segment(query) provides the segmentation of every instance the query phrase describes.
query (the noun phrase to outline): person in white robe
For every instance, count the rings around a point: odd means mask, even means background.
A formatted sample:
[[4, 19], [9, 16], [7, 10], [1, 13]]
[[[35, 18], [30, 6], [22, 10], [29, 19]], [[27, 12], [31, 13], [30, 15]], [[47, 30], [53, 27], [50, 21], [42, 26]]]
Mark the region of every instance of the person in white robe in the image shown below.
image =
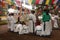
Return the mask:
[[13, 16], [8, 16], [8, 28], [12, 31], [14, 31], [15, 24], [15, 20]]
[[48, 7], [46, 7], [43, 12], [42, 14], [43, 16], [42, 15], [43, 19], [42, 17], [43, 24], [42, 22], [43, 26], [43, 30], [42, 35], [45, 36], [50, 36], [52, 31], [52, 26], [51, 21], [51, 17], [49, 13], [49, 10], [46, 8]]
[[13, 5], [12, 4], [11, 8], [8, 9], [8, 13], [7, 17], [8, 21], [8, 28], [12, 29], [10, 30], [13, 31], [14, 29], [14, 24], [16, 21], [14, 17], [15, 10]]
[[33, 12], [29, 14], [29, 32], [32, 33], [34, 32], [36, 20], [36, 17], [33, 11], [31, 11]]
[[58, 28], [58, 19], [59, 19], [58, 15], [52, 15], [51, 17], [53, 21], [54, 25], [53, 26], [54, 28]]

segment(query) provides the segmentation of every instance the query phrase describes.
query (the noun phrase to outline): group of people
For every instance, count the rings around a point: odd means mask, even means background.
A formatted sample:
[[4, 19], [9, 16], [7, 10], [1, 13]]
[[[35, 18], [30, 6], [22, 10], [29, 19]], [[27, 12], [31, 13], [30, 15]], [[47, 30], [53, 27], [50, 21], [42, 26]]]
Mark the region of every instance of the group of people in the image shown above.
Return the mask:
[[8, 14], [7, 12], [8, 16], [7, 14], [8, 23], [8, 27], [10, 30], [11, 31], [18, 32], [20, 34], [25, 34], [32, 33], [36, 33], [36, 35], [44, 36], [48, 36], [51, 35], [52, 31], [52, 27], [56, 28], [60, 28], [58, 26], [58, 20], [59, 18], [58, 13], [56, 13], [54, 9], [50, 9], [50, 11], [47, 7], [47, 5], [45, 5], [45, 6], [42, 10], [42, 7], [40, 7], [36, 10], [38, 11], [32, 10], [28, 10], [27, 8], [17, 7], [17, 11], [13, 5], [12, 4], [11, 8], [8, 9]]

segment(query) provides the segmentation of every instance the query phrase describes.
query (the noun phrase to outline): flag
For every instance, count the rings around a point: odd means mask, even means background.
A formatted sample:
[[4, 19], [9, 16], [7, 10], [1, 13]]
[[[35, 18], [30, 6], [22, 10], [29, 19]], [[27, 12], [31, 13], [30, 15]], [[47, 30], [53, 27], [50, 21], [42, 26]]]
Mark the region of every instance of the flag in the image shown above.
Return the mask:
[[35, 4], [39, 4], [39, 1], [41, 0], [36, 0]]
[[46, 0], [43, 0], [43, 3], [41, 4], [45, 5]]
[[20, 0], [15, 0], [15, 2], [16, 6], [20, 7], [21, 5], [21, 4]]
[[59, 1], [57, 0], [55, 0], [54, 3], [55, 4]]
[[58, 0], [57, 3], [58, 5], [60, 2], [60, 0]]
[[20, 1], [22, 4], [24, 0], [20, 0]]
[[42, 4], [44, 0], [40, 0], [39, 3], [40, 4]]
[[52, 4], [52, 0], [50, 0], [49, 3], [50, 4]]
[[46, 3], [44, 4], [49, 5], [50, 0], [46, 0]]
[[11, 0], [11, 4], [13, 5], [14, 4], [14, 0]]
[[28, 0], [25, 0], [25, 3], [28, 4]]
[[32, 4], [35, 4], [36, 0], [32, 0]]
[[51, 5], [52, 3], [53, 5], [55, 0], [52, 0], [52, 1]]
[[10, 6], [11, 4], [11, 0], [6, 0], [6, 1]]
[[31, 4], [32, 2], [32, 0], [28, 0], [28, 3]]
[[7, 6], [6, 5], [4, 0], [2, 0], [2, 2], [1, 3], [3, 8]]

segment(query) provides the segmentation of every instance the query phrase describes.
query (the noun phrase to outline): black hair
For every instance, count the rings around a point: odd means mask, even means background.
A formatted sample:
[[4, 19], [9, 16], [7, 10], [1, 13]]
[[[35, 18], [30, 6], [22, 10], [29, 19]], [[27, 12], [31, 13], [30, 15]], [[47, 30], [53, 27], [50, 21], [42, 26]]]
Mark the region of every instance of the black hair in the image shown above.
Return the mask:
[[21, 8], [17, 7], [18, 10], [21, 10], [19, 9]]
[[21, 10], [24, 11], [24, 9]]
[[9, 14], [9, 16], [14, 16], [14, 13], [10, 13], [12, 14]]
[[43, 11], [46, 12], [47, 15], [49, 15], [49, 10], [47, 9]]
[[34, 14], [36, 12], [32, 10], [31, 13]]

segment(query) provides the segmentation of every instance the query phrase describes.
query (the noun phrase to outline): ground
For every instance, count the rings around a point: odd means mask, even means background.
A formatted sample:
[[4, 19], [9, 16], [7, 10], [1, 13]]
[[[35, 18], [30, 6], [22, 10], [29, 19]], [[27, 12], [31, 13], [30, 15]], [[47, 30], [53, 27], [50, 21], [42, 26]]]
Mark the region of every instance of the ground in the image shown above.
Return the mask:
[[60, 29], [53, 29], [52, 35], [49, 37], [43, 37], [37, 36], [33, 34], [30, 34], [20, 35], [17, 33], [12, 32], [8, 31], [6, 30], [8, 30], [7, 25], [2, 25], [4, 26], [0, 26], [0, 40], [60, 40]]

